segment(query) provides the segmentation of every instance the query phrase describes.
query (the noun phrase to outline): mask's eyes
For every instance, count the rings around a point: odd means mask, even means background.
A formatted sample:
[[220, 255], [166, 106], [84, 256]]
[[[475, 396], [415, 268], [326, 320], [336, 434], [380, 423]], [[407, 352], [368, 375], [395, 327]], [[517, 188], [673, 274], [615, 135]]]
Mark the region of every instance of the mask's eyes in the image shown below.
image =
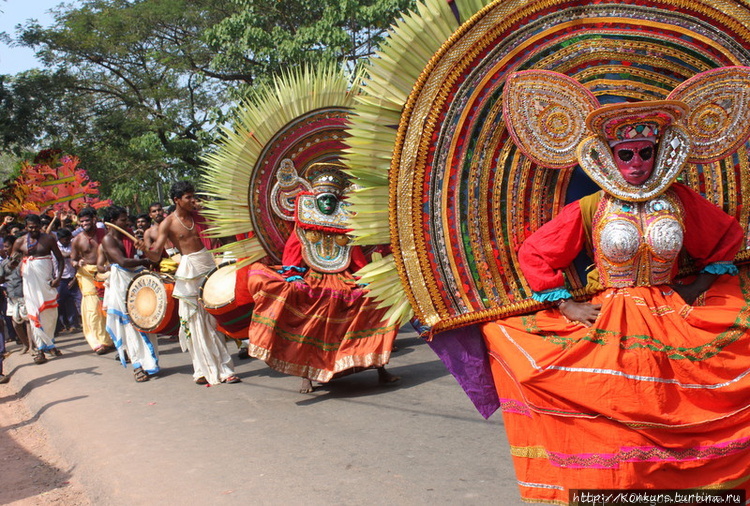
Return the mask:
[[651, 159], [653, 155], [653, 149], [652, 145], [647, 147], [643, 148], [639, 151], [639, 155], [642, 160], [646, 161]]
[[628, 162], [632, 160], [634, 154], [633, 150], [629, 149], [621, 149], [617, 150], [617, 155], [620, 160], [624, 162]]

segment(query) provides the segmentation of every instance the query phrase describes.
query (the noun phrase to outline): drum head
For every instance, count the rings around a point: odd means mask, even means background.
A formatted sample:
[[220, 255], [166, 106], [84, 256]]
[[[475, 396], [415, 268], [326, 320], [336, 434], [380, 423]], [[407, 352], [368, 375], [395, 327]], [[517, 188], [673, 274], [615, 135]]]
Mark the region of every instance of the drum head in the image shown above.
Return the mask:
[[236, 261], [223, 263], [209, 273], [201, 288], [201, 301], [206, 308], [219, 308], [227, 305], [233, 302], [235, 298], [236, 274]]
[[163, 278], [170, 279], [157, 273], [145, 272], [137, 275], [128, 286], [126, 302], [127, 311], [134, 326], [140, 330], [146, 332], [152, 331], [159, 326], [167, 315], [171, 294], [167, 291]]

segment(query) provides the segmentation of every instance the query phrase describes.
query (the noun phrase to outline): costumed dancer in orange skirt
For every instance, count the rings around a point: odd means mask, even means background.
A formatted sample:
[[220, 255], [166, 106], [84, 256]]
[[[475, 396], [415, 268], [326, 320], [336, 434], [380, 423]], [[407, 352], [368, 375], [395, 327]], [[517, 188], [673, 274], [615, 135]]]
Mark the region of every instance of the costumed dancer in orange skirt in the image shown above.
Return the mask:
[[[536, 106], [544, 101], [552, 108], [584, 111], [585, 125], [568, 125], [583, 132], [570, 161], [579, 164], [603, 190], [569, 205], [525, 241], [518, 254], [522, 269], [537, 301], [551, 302], [553, 307], [531, 315], [505, 318], [482, 326], [523, 500], [567, 504], [571, 489], [660, 489], [705, 488], [750, 489], [750, 277], [745, 269], [738, 270], [733, 261], [745, 238], [736, 220], [675, 179], [685, 164], [714, 161], [732, 154], [750, 134], [744, 102], [726, 98], [750, 92], [750, 67], [725, 67], [704, 72], [679, 85], [666, 100], [601, 106], [588, 89], [564, 75], [546, 71], [522, 71], [509, 77], [504, 92], [504, 117], [516, 145], [531, 159], [543, 165], [545, 132], [538, 131], [545, 109]], [[563, 272], [584, 247], [593, 253], [600, 291], [589, 301], [574, 301], [565, 286]], [[697, 274], [684, 284], [675, 283], [679, 259], [687, 253]], [[717, 110], [727, 127], [706, 137], [700, 130]]]
[[284, 373], [303, 377], [301, 392], [306, 393], [313, 391], [312, 381], [325, 383], [335, 377], [369, 368], [377, 368], [381, 383], [391, 383], [400, 379], [386, 371], [385, 366], [388, 362], [398, 326], [384, 322], [385, 309], [378, 309], [375, 302], [365, 297], [366, 290], [351, 273], [368, 263], [361, 248], [350, 244], [347, 203], [342, 199], [349, 181], [338, 163], [315, 163], [308, 168], [313, 190], [300, 192], [296, 197], [295, 226], [284, 248], [281, 268], [274, 269], [258, 263], [252, 265], [246, 273], [248, 292], [253, 296], [255, 305], [249, 331], [249, 352], [251, 356], [264, 360], [270, 367]]

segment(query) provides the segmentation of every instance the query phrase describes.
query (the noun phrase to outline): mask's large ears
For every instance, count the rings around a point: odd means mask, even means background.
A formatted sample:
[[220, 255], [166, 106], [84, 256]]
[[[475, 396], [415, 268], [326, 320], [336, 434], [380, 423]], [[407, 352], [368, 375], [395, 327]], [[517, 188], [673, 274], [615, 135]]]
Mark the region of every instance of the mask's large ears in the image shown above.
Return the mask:
[[690, 112], [682, 119], [692, 139], [693, 145], [689, 163], [710, 163], [724, 158], [738, 149], [750, 137], [750, 67], [734, 66], [714, 69], [699, 73], [677, 86], [669, 95], [668, 99], [682, 101], [689, 106]]
[[290, 221], [294, 221], [295, 202], [298, 194], [303, 191], [313, 191], [309, 182], [299, 176], [292, 160], [288, 158], [284, 158], [281, 162], [276, 174], [277, 181], [272, 188], [271, 193], [271, 206], [276, 215], [285, 220]]
[[577, 164], [576, 150], [579, 143], [587, 136], [586, 116], [600, 106], [597, 99], [589, 90], [575, 80], [563, 74], [551, 71], [529, 70], [511, 74], [507, 79], [503, 92], [503, 117], [512, 138], [522, 153], [539, 165], [550, 168], [567, 168]]

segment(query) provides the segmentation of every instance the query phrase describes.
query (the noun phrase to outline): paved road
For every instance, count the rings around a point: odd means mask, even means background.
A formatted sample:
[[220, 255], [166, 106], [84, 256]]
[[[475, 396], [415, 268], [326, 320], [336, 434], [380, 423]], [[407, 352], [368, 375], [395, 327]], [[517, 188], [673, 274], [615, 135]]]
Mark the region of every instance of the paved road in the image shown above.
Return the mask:
[[57, 338], [64, 356], [36, 366], [27, 355], [12, 354], [5, 366], [29, 406], [49, 432], [53, 444], [74, 467], [73, 471], [97, 505], [172, 504], [189, 505], [241, 504], [370, 505], [459, 504], [520, 505], [500, 414], [485, 422], [431, 350], [412, 332], [401, 332], [389, 370], [403, 377], [399, 387], [381, 387], [373, 370], [332, 381], [306, 396], [297, 392], [299, 378], [280, 375], [256, 360], [234, 361], [243, 384], [208, 387], [193, 384], [189, 356], [179, 351], [179, 344], [161, 340], [162, 378], [136, 385], [130, 369], [126, 370], [109, 355], [99, 357], [91, 353], [80, 334]]

